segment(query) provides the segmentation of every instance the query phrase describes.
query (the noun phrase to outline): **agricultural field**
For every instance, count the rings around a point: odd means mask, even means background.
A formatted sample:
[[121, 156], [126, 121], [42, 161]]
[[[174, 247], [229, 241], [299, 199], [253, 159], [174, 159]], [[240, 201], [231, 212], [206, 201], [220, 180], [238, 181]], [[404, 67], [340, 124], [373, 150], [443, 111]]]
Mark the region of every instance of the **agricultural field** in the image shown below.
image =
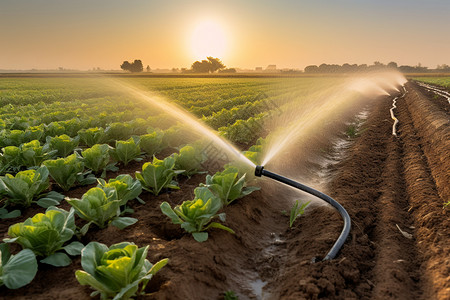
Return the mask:
[[[0, 77], [0, 236], [6, 244], [1, 244], [0, 299], [91, 299], [125, 299], [130, 296], [141, 299], [450, 299], [450, 240], [450, 189], [449, 185], [450, 153], [450, 106], [447, 98], [449, 78], [416, 78], [407, 82], [398, 75], [365, 78], [329, 77], [181, 78], [129, 77], [118, 79], [102, 77]], [[322, 261], [342, 230], [342, 220], [335, 210], [321, 201], [268, 179], [254, 177], [255, 166], [262, 164], [270, 170], [312, 186], [330, 195], [346, 208], [352, 220], [352, 231], [335, 259]], [[440, 85], [438, 91], [423, 87], [418, 82]], [[393, 135], [392, 113], [398, 121]]]

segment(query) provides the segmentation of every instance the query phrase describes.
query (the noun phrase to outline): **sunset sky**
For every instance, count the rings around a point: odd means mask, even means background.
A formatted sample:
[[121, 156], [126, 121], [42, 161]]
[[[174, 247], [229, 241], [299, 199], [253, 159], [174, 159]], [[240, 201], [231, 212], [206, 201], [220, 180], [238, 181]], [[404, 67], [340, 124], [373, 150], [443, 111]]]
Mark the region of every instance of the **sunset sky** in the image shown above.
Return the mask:
[[280, 0], [276, 1], [258, 0], [197, 1], [163, 0], [0, 0], [0, 69], [55, 69], [59, 67], [83, 70], [99, 67], [103, 69], [120, 69], [120, 64], [125, 60], [141, 59], [144, 65], [153, 68], [190, 67], [193, 62], [208, 55], [221, 58], [228, 67], [250, 68], [265, 67], [269, 64], [276, 64], [278, 68], [295, 68], [302, 69], [308, 65], [326, 63], [342, 63], [372, 64], [375, 60], [386, 64], [393, 60], [400, 65], [423, 65], [434, 69], [437, 64], [450, 64], [450, 42], [449, 38], [450, 20], [450, 0]]

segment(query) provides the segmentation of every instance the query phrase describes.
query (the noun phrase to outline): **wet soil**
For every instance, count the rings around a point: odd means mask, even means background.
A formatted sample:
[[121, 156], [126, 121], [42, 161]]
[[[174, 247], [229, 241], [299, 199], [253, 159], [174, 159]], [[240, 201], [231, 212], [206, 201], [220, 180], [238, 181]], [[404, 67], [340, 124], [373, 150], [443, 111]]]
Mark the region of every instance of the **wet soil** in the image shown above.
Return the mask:
[[[342, 219], [331, 207], [314, 202], [308, 207], [305, 214], [297, 219], [293, 227], [289, 228], [289, 217], [282, 211], [289, 210], [293, 199], [303, 199], [303, 195], [265, 178], [257, 183], [263, 188], [225, 208], [228, 220], [224, 223], [236, 231], [234, 235], [218, 229], [211, 230], [209, 240], [199, 243], [170, 222], [158, 208], [164, 200], [174, 205], [193, 198], [193, 189], [205, 180], [205, 175], [196, 175], [190, 178], [179, 177], [180, 189], [154, 196], [145, 192], [141, 196], [145, 203], [134, 202], [130, 205], [135, 211], [131, 216], [140, 219], [136, 224], [123, 230], [110, 227], [103, 229], [93, 228], [81, 241], [86, 244], [91, 241], [98, 241], [108, 245], [124, 241], [150, 246], [148, 258], [151, 262], [167, 257], [170, 263], [154, 277], [146, 290], [148, 294], [136, 299], [223, 299], [223, 292], [232, 290], [242, 299], [450, 299], [450, 207], [443, 210], [443, 203], [450, 200], [450, 121], [448, 104], [433, 97], [413, 83], [407, 83], [405, 96], [399, 98], [394, 113], [399, 120], [397, 137], [392, 135], [392, 120], [389, 112], [393, 97], [382, 97], [374, 100], [368, 109], [369, 114], [339, 162], [332, 166], [332, 176], [326, 188], [327, 193], [343, 205], [352, 218], [352, 229], [349, 237], [335, 260], [321, 261], [333, 244], [342, 229]], [[79, 285], [74, 276], [75, 270], [81, 269], [80, 258], [76, 256], [69, 267], [58, 268], [40, 264], [36, 278], [28, 285], [16, 291], [0, 287], [0, 299], [89, 299], [90, 289]], [[22, 217], [12, 220], [2, 220], [0, 224], [0, 236], [5, 238], [8, 226], [44, 210], [33, 206]], [[120, 172], [133, 173], [140, 168], [143, 163], [133, 163]], [[69, 197], [80, 197], [87, 187], [70, 190]], [[299, 167], [293, 158], [293, 167]], [[68, 209], [67, 202], [61, 206]]]

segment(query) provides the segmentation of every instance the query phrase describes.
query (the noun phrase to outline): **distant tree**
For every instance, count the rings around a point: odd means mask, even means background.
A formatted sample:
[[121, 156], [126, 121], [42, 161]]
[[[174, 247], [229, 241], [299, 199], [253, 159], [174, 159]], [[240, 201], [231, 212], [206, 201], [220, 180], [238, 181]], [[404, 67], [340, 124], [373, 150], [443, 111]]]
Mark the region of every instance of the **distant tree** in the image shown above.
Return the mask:
[[126, 71], [135, 72], [142, 72], [143, 70], [143, 65], [141, 60], [134, 60], [134, 62], [132, 63], [127, 62], [129, 61], [124, 61], [120, 67], [124, 70]]
[[147, 65], [146, 70], [148, 72], [152, 71], [150, 70], [152, 69], [148, 66], [150, 65]]
[[226, 66], [222, 63], [220, 59], [211, 57], [207, 57], [207, 58], [210, 63], [210, 69], [211, 73], [212, 73], [218, 70], [224, 69]]
[[192, 65], [192, 72], [197, 73], [212, 73], [218, 70], [224, 69], [225, 65], [219, 60], [221, 59], [211, 57], [207, 57], [207, 60], [197, 61], [195, 61]]
[[395, 62], [389, 62], [387, 65], [388, 68], [397, 69], [398, 67], [397, 63]]
[[235, 68], [228, 68], [226, 69], [222, 69], [217, 72], [221, 73], [235, 73], [237, 72]]
[[318, 66], [314, 65], [310, 65], [310, 66], [305, 67], [304, 72], [307, 73], [318, 73], [319, 69]]

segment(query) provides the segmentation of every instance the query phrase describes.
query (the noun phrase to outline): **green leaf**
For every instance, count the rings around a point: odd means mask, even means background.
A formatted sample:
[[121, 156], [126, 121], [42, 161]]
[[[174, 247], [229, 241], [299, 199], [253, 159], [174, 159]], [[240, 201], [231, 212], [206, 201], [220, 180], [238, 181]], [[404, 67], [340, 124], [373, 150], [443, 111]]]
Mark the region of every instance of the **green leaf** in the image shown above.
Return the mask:
[[34, 278], [37, 272], [37, 263], [35, 255], [31, 250], [27, 249], [21, 250], [17, 255], [11, 255], [7, 261], [2, 258], [5, 256], [3, 252], [7, 251], [9, 254], [9, 250], [5, 244], [1, 244], [0, 249], [2, 256], [0, 267], [1, 272], [0, 273], [0, 282], [3, 282], [7, 288], [12, 289], [16, 289], [24, 286], [31, 282]]
[[40, 262], [52, 265], [58, 267], [62, 267], [67, 266], [71, 264], [71, 259], [64, 253], [63, 253], [58, 252], [51, 255], [46, 257], [46, 258], [41, 260]]
[[21, 215], [21, 211], [19, 210], [14, 210], [10, 212], [9, 213], [6, 209], [2, 208], [1, 210], [0, 208], [0, 219], [4, 219], [13, 218], [19, 217]]
[[192, 234], [194, 238], [197, 242], [203, 242], [207, 240], [208, 238], [208, 233], [206, 232], [193, 232]]
[[68, 253], [68, 254], [73, 256], [78, 255], [80, 255], [82, 250], [84, 247], [85, 246], [81, 243], [77, 241], [73, 241], [73, 242], [69, 244], [62, 248]]
[[127, 217], [116, 217], [110, 224], [120, 229], [123, 229], [131, 225], [135, 224], [138, 220], [139, 219]]
[[209, 224], [208, 228], [215, 228], [222, 229], [229, 232], [233, 234], [235, 234], [235, 232], [230, 228], [219, 223], [213, 222], [210, 224]]
[[81, 285], [88, 285], [95, 289], [102, 294], [109, 295], [114, 295], [114, 291], [112, 291], [105, 285], [98, 281], [95, 277], [90, 274], [86, 272], [81, 270], [77, 270], [75, 273], [75, 276], [78, 281]]
[[174, 224], [180, 224], [183, 222], [173, 210], [168, 202], [162, 202], [160, 206], [161, 211], [171, 219]]

